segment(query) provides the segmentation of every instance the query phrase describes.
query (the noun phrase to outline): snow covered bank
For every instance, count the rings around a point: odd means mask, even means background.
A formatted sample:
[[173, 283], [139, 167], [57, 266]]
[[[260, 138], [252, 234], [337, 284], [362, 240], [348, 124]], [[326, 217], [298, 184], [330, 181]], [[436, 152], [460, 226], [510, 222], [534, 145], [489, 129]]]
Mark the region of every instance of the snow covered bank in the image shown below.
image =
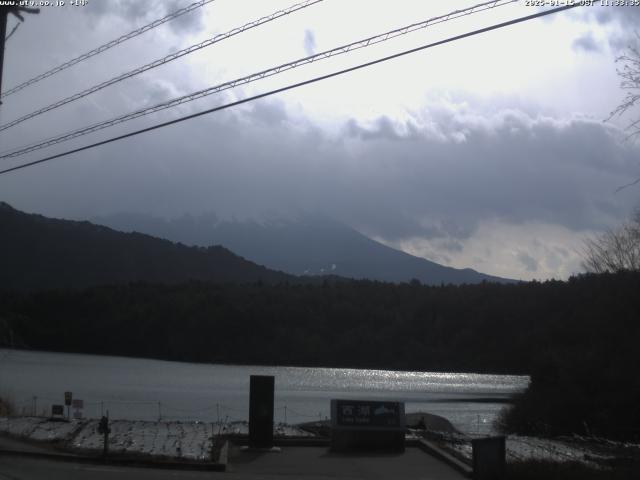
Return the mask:
[[[248, 434], [248, 424], [244, 422], [235, 422], [222, 425], [213, 423], [195, 422], [112, 420], [110, 424], [109, 448], [111, 452], [119, 453], [138, 454], [202, 461], [210, 459], [213, 439], [219, 435]], [[52, 442], [67, 448], [81, 451], [99, 453], [103, 447], [103, 436], [98, 433], [98, 419], [88, 419], [64, 421], [40, 417], [0, 417], [0, 432], [25, 439]], [[312, 435], [294, 426], [276, 425], [274, 431], [275, 436], [295, 437]]]
[[[552, 439], [514, 435], [508, 435], [506, 439], [506, 456], [507, 462], [515, 462], [533, 460], [556, 462], [577, 462], [591, 467], [612, 465], [622, 457], [640, 457], [640, 445], [609, 442], [605, 444], [595, 439], [566, 438], [558, 439]], [[445, 440], [445, 445], [470, 462], [472, 458], [472, 450], [470, 438], [465, 436], [451, 436]]]
[[[221, 435], [248, 435], [248, 422], [240, 421], [223, 424], [198, 422], [113, 420], [110, 424], [109, 448], [112, 453], [141, 454], [168, 458], [205, 461], [210, 459], [214, 439]], [[591, 466], [612, 464], [614, 460], [626, 457], [640, 458], [640, 445], [601, 441], [577, 438], [549, 439], [511, 435], [506, 440], [507, 461], [540, 460], [559, 462], [578, 462]], [[52, 420], [46, 417], [20, 417], [0, 417], [0, 432], [24, 439], [50, 443], [67, 449], [96, 454], [103, 450], [103, 436], [98, 433], [98, 419], [64, 420]], [[470, 437], [462, 434], [441, 432], [441, 443], [470, 461], [472, 454]], [[276, 424], [273, 429], [275, 437], [313, 437], [313, 434], [292, 425]], [[406, 438], [417, 438], [422, 434], [420, 430], [414, 430]], [[318, 422], [327, 428], [329, 422]]]

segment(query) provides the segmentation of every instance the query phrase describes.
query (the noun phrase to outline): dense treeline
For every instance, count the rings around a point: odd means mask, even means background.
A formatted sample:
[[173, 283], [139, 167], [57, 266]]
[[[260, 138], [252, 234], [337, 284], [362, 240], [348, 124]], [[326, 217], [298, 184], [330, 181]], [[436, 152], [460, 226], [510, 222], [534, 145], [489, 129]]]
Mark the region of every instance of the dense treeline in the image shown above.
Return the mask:
[[[538, 302], [536, 291], [547, 289], [550, 285], [533, 285], [529, 288], [488, 284], [475, 287], [400, 285], [364, 281], [344, 282], [337, 281], [318, 286], [296, 284], [262, 285], [220, 285], [195, 282], [177, 285], [138, 284], [94, 288], [80, 292], [52, 291], [29, 294], [0, 294], [0, 310], [5, 326], [5, 339], [11, 333], [14, 343], [21, 342], [32, 348], [214, 362], [372, 367], [403, 369], [526, 372], [533, 350], [526, 348], [530, 322], [535, 323], [535, 316], [511, 311], [503, 303], [509, 296], [523, 313], [528, 303], [533, 310]], [[514, 335], [522, 338], [514, 343]]]
[[327, 281], [323, 285], [279, 284], [224, 285], [195, 282], [176, 285], [138, 284], [92, 288], [87, 290], [0, 294], [0, 343], [49, 350], [137, 356], [178, 360], [256, 364], [343, 366], [393, 369], [440, 370], [532, 374], [532, 386], [507, 418], [512, 428], [545, 433], [588, 432], [615, 436], [640, 434], [640, 386], [637, 347], [640, 343], [640, 274], [624, 273], [582, 276], [565, 282], [553, 281], [511, 285], [491, 284], [431, 287], [415, 283], [399, 285], [365, 281]]

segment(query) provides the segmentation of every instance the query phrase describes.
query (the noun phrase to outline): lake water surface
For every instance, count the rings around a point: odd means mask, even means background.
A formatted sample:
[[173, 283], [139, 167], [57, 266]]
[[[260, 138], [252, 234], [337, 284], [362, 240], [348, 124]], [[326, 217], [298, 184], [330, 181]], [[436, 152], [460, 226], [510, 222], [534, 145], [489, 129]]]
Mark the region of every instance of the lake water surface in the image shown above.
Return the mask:
[[73, 397], [84, 401], [84, 416], [97, 417], [108, 410], [111, 418], [152, 420], [159, 419], [216, 421], [221, 420], [246, 420], [248, 416], [249, 376], [254, 374], [275, 376], [275, 421], [297, 423], [329, 417], [329, 401], [333, 398], [398, 400], [406, 402], [406, 412], [425, 411], [445, 417], [461, 430], [468, 433], [489, 433], [494, 419], [504, 404], [490, 399], [504, 399], [526, 388], [529, 378], [525, 376], [488, 375], [460, 373], [437, 373], [352, 369], [249, 366], [199, 364], [119, 357], [0, 349], [0, 396], [8, 396], [24, 413], [51, 411], [51, 404], [64, 404], [64, 391], [73, 391]]

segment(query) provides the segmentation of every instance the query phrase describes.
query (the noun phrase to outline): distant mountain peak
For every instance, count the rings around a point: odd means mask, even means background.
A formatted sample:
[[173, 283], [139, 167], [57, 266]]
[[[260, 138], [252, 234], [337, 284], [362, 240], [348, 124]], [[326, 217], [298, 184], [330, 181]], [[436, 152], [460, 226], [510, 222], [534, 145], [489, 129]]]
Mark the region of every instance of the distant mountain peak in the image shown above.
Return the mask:
[[3, 201], [0, 201], [0, 210], [9, 211], [17, 211], [11, 205]]
[[139, 231], [191, 245], [221, 244], [243, 257], [270, 268], [296, 275], [317, 275], [334, 274], [346, 277], [396, 282], [406, 282], [417, 279], [426, 284], [438, 285], [443, 284], [479, 283], [483, 281], [506, 282], [512, 281], [480, 273], [470, 268], [458, 269], [444, 266], [384, 245], [362, 234], [353, 228], [327, 216], [312, 213], [280, 218], [270, 215], [262, 219], [224, 220], [214, 223], [206, 221], [210, 216], [182, 218], [173, 220], [143, 218], [133, 222], [121, 215], [98, 218], [94, 221], [125, 231]]

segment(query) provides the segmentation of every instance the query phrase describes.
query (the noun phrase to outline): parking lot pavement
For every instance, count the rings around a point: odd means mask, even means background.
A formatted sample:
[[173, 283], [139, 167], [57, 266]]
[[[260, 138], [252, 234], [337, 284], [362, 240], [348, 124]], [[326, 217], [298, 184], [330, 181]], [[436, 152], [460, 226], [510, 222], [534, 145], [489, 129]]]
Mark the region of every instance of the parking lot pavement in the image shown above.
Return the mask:
[[283, 447], [280, 453], [243, 452], [236, 448], [230, 451], [227, 472], [232, 474], [247, 475], [239, 478], [276, 478], [281, 475], [293, 478], [323, 479], [327, 478], [364, 479], [396, 479], [400, 478], [408, 480], [457, 480], [466, 478], [454, 469], [417, 448], [407, 448], [403, 454], [344, 454], [332, 453], [325, 447]]

